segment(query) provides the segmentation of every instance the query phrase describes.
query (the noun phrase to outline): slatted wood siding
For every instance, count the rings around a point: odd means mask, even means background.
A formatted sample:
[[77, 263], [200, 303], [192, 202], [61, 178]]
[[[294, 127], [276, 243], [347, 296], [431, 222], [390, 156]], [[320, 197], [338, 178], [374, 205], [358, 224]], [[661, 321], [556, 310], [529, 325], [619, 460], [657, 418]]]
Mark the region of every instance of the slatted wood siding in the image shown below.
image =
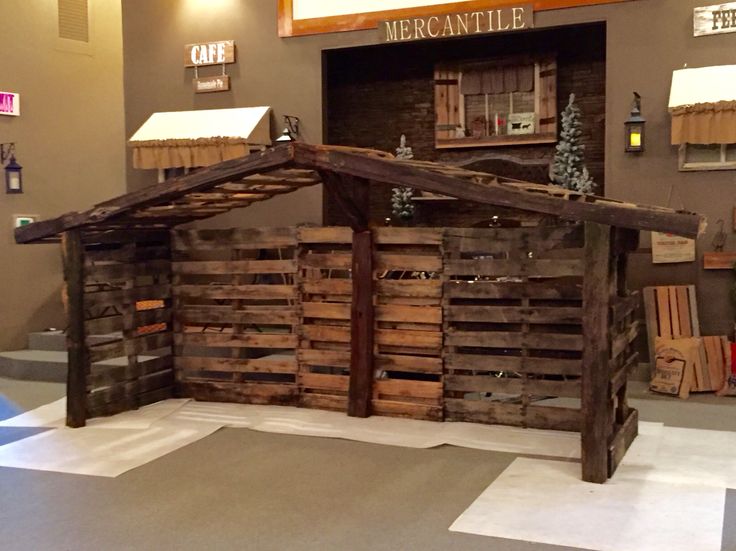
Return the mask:
[[[171, 268], [168, 232], [131, 236], [136, 242], [118, 241], [126, 236], [116, 238], [85, 236], [85, 291], [84, 298], [86, 346], [90, 364], [87, 379], [87, 416], [92, 417], [113, 414], [172, 397], [174, 380], [172, 346]], [[89, 335], [110, 334], [110, 340], [101, 344], [89, 343]]]
[[432, 420], [443, 420], [442, 397], [442, 242], [443, 230], [439, 228], [378, 228], [374, 230], [375, 324], [375, 348], [374, 362], [376, 377], [373, 388], [372, 412], [378, 415], [401, 416]]
[[316, 228], [298, 228], [299, 251], [298, 255], [299, 285], [301, 304], [301, 324], [300, 341], [298, 349], [300, 404], [306, 407], [346, 412], [351, 356], [350, 349], [351, 331], [350, 327], [352, 291], [351, 268], [353, 231], [346, 227], [334, 227]]
[[177, 356], [176, 363], [179, 390], [183, 396], [203, 400], [266, 404], [296, 404], [298, 400], [296, 351], [298, 340], [296, 329], [298, 322], [298, 294], [296, 280], [296, 228], [261, 228], [221, 230], [176, 230], [172, 232], [174, 291], [176, 307], [175, 339]]
[[[580, 426], [582, 327], [583, 236], [581, 225], [537, 225], [524, 227], [497, 227], [481, 229], [446, 229], [444, 242], [445, 402], [445, 417], [449, 420], [504, 424], [528, 427], [578, 431]], [[543, 399], [552, 397], [572, 399], [573, 405], [548, 405]]]

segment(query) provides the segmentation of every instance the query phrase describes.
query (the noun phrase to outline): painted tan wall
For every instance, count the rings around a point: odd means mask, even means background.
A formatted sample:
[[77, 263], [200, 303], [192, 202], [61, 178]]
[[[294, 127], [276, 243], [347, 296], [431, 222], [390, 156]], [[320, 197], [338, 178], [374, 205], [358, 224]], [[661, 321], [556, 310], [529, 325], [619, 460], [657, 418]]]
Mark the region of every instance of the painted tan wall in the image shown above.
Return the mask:
[[[318, 144], [322, 135], [321, 49], [372, 44], [377, 41], [376, 32], [367, 31], [285, 39], [278, 39], [276, 1], [255, 0], [126, 0], [123, 8], [125, 52], [126, 130], [129, 137], [153, 111], [244, 106], [267, 104], [273, 106], [278, 117], [285, 113], [301, 116], [305, 140]], [[606, 185], [609, 196], [643, 203], [666, 204], [672, 185], [676, 189], [674, 205], [701, 212], [713, 222], [721, 217], [728, 222], [736, 199], [735, 172], [678, 173], [676, 149], [669, 145], [670, 126], [667, 103], [672, 71], [688, 63], [691, 67], [731, 63], [736, 34], [697, 38], [692, 37], [692, 7], [709, 3], [703, 0], [637, 0], [616, 4], [540, 12], [535, 17], [536, 27], [550, 27], [597, 21], [607, 22], [607, 60]], [[654, 267], [647, 252], [632, 257], [631, 284], [636, 287], [649, 284], [698, 283], [702, 326], [705, 333], [724, 333], [731, 330], [733, 316], [726, 292], [733, 276], [727, 272], [703, 272], [700, 263]], [[184, 70], [181, 49], [186, 43], [235, 38], [240, 56], [237, 64], [227, 69], [232, 78], [232, 92], [194, 96], [191, 90], [192, 69]], [[299, 195], [285, 196], [259, 206], [257, 210], [234, 213], [223, 224], [279, 224], [318, 220], [321, 212], [320, 191], [312, 188]], [[628, 115], [634, 89], [643, 96], [643, 109], [648, 121], [647, 153], [638, 157], [623, 153], [623, 123]], [[154, 181], [152, 175], [129, 169], [128, 182], [133, 189]], [[714, 229], [712, 222], [707, 235], [699, 241], [699, 249], [708, 248]], [[736, 238], [731, 234], [729, 249], [736, 249]], [[649, 247], [649, 235], [643, 235], [642, 247]]]
[[87, 55], [59, 49], [56, 0], [3, 0], [0, 28], [0, 90], [21, 93], [21, 117], [0, 117], [0, 142], [16, 142], [18, 161], [23, 165], [24, 195], [10, 195], [0, 192], [0, 350], [24, 347], [27, 332], [65, 324], [60, 294], [62, 280], [59, 247], [54, 245], [15, 245], [12, 234], [12, 215], [18, 213], [52, 217], [71, 210], [79, 210], [124, 191], [124, 154], [121, 9], [119, 0], [91, 0], [91, 47]]

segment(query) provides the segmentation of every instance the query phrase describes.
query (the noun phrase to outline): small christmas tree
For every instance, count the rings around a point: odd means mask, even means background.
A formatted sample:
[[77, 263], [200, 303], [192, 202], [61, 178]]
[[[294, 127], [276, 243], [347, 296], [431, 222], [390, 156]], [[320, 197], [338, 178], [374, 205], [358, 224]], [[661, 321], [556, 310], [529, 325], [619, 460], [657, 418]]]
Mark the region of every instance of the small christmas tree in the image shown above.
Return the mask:
[[555, 183], [563, 187], [586, 194], [593, 193], [595, 185], [584, 163], [584, 154], [585, 146], [580, 141], [582, 134], [581, 110], [574, 103], [575, 95], [570, 93], [569, 102], [561, 116], [562, 128], [559, 141], [556, 147], [556, 152], [553, 165], [550, 172], [550, 179]]
[[[396, 217], [407, 222], [412, 219], [415, 211], [415, 206], [412, 200], [414, 192], [413, 188], [402, 186], [393, 188], [391, 202], [392, 210], [392, 214]], [[400, 140], [400, 145], [396, 150], [396, 159], [413, 159], [413, 154], [411, 147], [406, 146], [406, 137], [402, 134]]]

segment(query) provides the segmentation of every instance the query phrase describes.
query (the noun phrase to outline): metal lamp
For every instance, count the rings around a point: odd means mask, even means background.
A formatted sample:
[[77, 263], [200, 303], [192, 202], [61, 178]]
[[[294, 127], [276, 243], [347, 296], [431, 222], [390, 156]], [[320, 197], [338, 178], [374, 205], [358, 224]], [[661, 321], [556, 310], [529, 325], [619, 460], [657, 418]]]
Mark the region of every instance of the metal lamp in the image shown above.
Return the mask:
[[5, 177], [6, 193], [11, 194], [16, 194], [23, 193], [22, 180], [22, 166], [17, 162], [14, 154], [15, 148], [15, 143], [4, 143], [0, 145], [0, 164], [4, 165]]
[[285, 125], [284, 129], [280, 137], [276, 139], [276, 143], [283, 143], [292, 142], [296, 140], [299, 135], [299, 124], [300, 120], [297, 116], [284, 115], [284, 119]]
[[634, 100], [630, 114], [628, 118], [625, 122], [625, 151], [634, 153], [643, 152], [645, 148], [645, 129], [646, 119], [641, 116], [641, 96], [636, 92], [634, 92]]

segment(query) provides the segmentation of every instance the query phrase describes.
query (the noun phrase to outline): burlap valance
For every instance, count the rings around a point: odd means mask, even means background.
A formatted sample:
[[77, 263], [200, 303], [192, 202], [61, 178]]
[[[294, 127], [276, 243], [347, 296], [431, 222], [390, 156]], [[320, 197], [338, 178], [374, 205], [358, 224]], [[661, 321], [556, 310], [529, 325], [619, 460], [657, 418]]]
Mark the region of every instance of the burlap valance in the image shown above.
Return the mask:
[[463, 70], [461, 84], [461, 94], [465, 95], [488, 94], [496, 94], [516, 92], [531, 92], [534, 88], [534, 65], [524, 64], [526, 65], [497, 65], [482, 67], [475, 67], [467, 70]]
[[130, 142], [131, 147], [133, 147], [133, 167], [143, 169], [159, 169], [181, 167], [196, 167], [209, 166], [227, 160], [238, 158], [250, 154], [252, 146], [242, 138], [216, 137], [218, 138], [203, 138], [192, 140], [177, 139]]
[[736, 101], [724, 101], [715, 103], [701, 103], [693, 105], [680, 106], [670, 109], [672, 117], [671, 141], [674, 146], [686, 143], [697, 144], [729, 144], [736, 143]]

